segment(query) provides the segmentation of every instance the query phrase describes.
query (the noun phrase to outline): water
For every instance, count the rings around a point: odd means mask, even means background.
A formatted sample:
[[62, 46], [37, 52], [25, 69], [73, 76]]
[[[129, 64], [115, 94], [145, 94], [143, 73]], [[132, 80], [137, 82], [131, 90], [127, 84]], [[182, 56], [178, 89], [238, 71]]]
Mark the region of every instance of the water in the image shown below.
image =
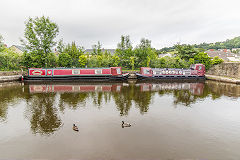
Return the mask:
[[[172, 160], [176, 159], [227, 160], [235, 160], [240, 159], [240, 154], [239, 150], [240, 146], [240, 86], [231, 84], [208, 81], [204, 83], [113, 83], [49, 84], [25, 84], [17, 83], [0, 85], [0, 159], [82, 159], [87, 160], [98, 159], [135, 159], [139, 160], [146, 159], [165, 159]], [[131, 127], [122, 128], [121, 123], [122, 120], [131, 123]], [[72, 131], [73, 122], [78, 126], [79, 132]]]

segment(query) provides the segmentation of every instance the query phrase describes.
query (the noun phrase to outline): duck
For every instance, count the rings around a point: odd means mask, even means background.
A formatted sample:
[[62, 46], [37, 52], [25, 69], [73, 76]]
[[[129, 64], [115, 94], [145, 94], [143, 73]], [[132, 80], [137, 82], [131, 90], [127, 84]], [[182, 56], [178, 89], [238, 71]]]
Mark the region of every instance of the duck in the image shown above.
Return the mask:
[[74, 124], [73, 125], [73, 130], [78, 132], [79, 131], [77, 126]]
[[131, 127], [131, 124], [129, 123], [125, 123], [123, 120], [122, 122], [122, 128], [127, 127]]

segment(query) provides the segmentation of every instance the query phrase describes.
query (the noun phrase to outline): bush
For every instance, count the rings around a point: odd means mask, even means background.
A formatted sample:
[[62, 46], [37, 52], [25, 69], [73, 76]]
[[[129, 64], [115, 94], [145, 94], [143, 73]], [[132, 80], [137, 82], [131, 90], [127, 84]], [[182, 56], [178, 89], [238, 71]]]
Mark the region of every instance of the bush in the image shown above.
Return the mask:
[[73, 62], [71, 56], [69, 54], [65, 53], [61, 53], [59, 56], [58, 63], [60, 67], [71, 67]]

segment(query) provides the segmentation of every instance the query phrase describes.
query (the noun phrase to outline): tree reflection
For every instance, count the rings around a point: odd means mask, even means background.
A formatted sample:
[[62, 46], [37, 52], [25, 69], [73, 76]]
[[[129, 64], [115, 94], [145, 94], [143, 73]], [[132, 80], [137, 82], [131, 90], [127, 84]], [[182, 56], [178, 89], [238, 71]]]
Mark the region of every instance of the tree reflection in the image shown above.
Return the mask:
[[176, 90], [178, 91], [173, 91], [174, 100], [174, 104], [182, 104], [186, 106], [188, 106], [193, 103], [195, 103], [196, 99], [196, 98], [190, 91], [186, 90]]
[[19, 102], [18, 101], [25, 97], [25, 94], [23, 92], [23, 85], [22, 87], [21, 83], [14, 83], [12, 84], [1, 84], [0, 91], [0, 122], [3, 121], [5, 121], [7, 117], [7, 113], [8, 109], [11, 104], [15, 104]]
[[67, 105], [70, 109], [74, 109], [74, 110], [78, 108], [79, 107], [79, 103], [83, 104], [84, 107], [86, 103], [86, 99], [89, 97], [89, 93], [61, 93], [60, 96], [59, 107], [61, 111], [64, 111], [66, 106]]
[[121, 116], [126, 115], [128, 115], [128, 113], [132, 105], [133, 94], [135, 93], [134, 90], [134, 86], [132, 85], [128, 86], [122, 86], [121, 91], [122, 92], [113, 92], [112, 95], [115, 102], [117, 108], [120, 112], [120, 114]]
[[56, 93], [47, 93], [43, 94], [35, 94], [30, 97], [32, 98], [27, 101], [28, 110], [28, 114], [27, 114], [30, 120], [31, 125], [31, 129], [34, 134], [38, 133], [44, 135], [49, 135], [53, 133], [57, 130], [58, 130], [62, 123], [60, 118], [58, 115], [58, 111], [56, 107], [54, 106], [55, 98]]

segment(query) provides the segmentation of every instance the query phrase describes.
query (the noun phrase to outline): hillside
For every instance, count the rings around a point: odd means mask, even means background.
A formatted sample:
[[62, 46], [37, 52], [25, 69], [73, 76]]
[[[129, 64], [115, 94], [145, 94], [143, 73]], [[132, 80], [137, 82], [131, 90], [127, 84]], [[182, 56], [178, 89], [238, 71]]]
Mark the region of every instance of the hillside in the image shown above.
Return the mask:
[[[232, 39], [227, 39], [226, 41], [211, 43], [204, 43], [206, 42], [199, 44], [194, 44], [193, 46], [196, 48], [202, 48], [206, 50], [211, 49], [225, 49], [240, 48], [240, 36], [236, 37]], [[171, 47], [165, 47], [160, 50], [160, 51], [164, 52], [168, 52], [176, 48], [175, 47], [175, 46]]]

